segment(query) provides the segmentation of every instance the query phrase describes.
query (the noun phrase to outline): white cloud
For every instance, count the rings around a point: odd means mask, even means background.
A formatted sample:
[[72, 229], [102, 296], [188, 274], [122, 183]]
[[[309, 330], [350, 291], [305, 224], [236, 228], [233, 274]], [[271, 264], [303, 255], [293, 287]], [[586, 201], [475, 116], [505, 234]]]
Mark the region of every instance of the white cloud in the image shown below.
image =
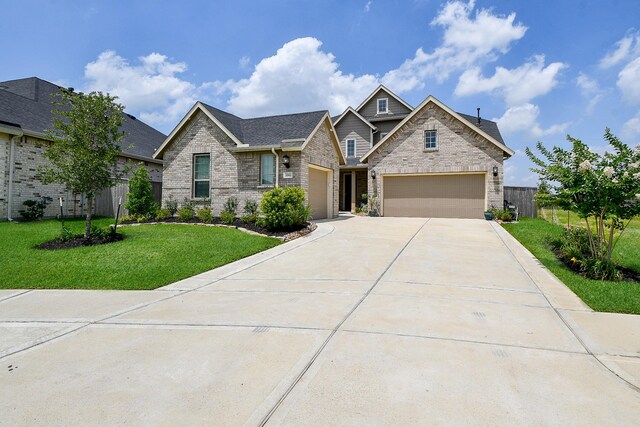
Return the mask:
[[569, 127], [569, 123], [555, 124], [545, 129], [538, 124], [538, 117], [540, 113], [538, 106], [528, 103], [524, 105], [508, 108], [502, 117], [492, 120], [497, 121], [501, 131], [506, 134], [512, 134], [518, 132], [523, 132], [533, 137], [537, 138], [548, 135], [566, 132], [567, 128]]
[[239, 64], [240, 68], [244, 69], [247, 68], [250, 63], [251, 60], [250, 57], [245, 55], [246, 56], [242, 56], [239, 60]]
[[489, 10], [484, 8], [473, 13], [476, 1], [471, 0], [467, 3], [459, 1], [452, 1], [445, 4], [430, 24], [444, 28], [443, 42], [431, 53], [427, 53], [421, 48], [417, 49], [414, 58], [406, 60], [400, 67], [385, 74], [382, 81], [400, 93], [423, 87], [425, 78], [434, 78], [439, 82], [446, 80], [451, 73], [496, 60], [498, 55], [506, 53], [513, 43], [524, 36], [527, 27], [520, 23], [515, 23], [515, 12], [507, 16], [494, 14]]
[[367, 14], [370, 11], [372, 2], [371, 0], [367, 1], [367, 2], [364, 7], [364, 10]]
[[490, 77], [484, 77], [478, 67], [471, 68], [462, 74], [455, 89], [455, 94], [459, 96], [466, 96], [484, 92], [498, 94], [504, 98], [508, 106], [515, 106], [524, 104], [537, 97], [545, 94], [552, 90], [558, 83], [557, 78], [560, 71], [568, 66], [564, 63], [558, 62], [552, 63], [545, 67], [544, 55], [536, 55], [529, 61], [514, 69], [508, 69], [501, 67], [496, 67], [494, 75]]
[[217, 82], [217, 92], [231, 91], [228, 103], [228, 111], [243, 117], [304, 111], [328, 109], [334, 114], [342, 111], [349, 105], [353, 105], [365, 98], [379, 83], [377, 77], [369, 74], [358, 76], [342, 73], [334, 56], [321, 50], [322, 42], [310, 36], [293, 40], [285, 44], [272, 56], [261, 60], [255, 67], [253, 74], [247, 79], [237, 81]]
[[599, 103], [603, 96], [603, 91], [600, 87], [597, 81], [596, 81], [585, 74], [580, 72], [576, 81], [576, 86], [580, 89], [583, 96], [588, 102], [586, 109], [588, 112], [592, 112], [595, 106]]
[[640, 111], [634, 117], [625, 122], [622, 128], [622, 137], [625, 143], [631, 145], [635, 143], [640, 142]]
[[616, 42], [614, 50], [606, 54], [600, 61], [600, 66], [603, 68], [610, 68], [623, 62], [633, 56], [640, 54], [640, 32], [629, 31], [625, 37]]
[[164, 55], [153, 53], [138, 58], [139, 64], [133, 65], [113, 51], [105, 51], [100, 54], [96, 61], [87, 64], [85, 68], [85, 77], [87, 81], [86, 91], [103, 91], [119, 97], [119, 102], [125, 105], [127, 111], [139, 114], [141, 119], [155, 125], [173, 125], [183, 115], [199, 96], [201, 88], [177, 76], [187, 70], [187, 65], [182, 62], [172, 62]]
[[640, 56], [626, 65], [620, 72], [618, 76], [617, 86], [621, 91], [625, 99], [631, 103], [636, 104], [640, 104]]

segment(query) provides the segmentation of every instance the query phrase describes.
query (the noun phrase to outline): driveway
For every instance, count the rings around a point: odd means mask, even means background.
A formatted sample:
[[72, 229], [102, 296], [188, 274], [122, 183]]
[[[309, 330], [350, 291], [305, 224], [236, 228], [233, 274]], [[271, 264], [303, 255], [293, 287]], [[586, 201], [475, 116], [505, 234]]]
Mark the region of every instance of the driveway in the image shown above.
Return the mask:
[[594, 313], [495, 223], [479, 220], [344, 217], [320, 223], [316, 233], [246, 259], [154, 291], [1, 291], [0, 299], [0, 424], [5, 425], [306, 425], [637, 425], [640, 409], [640, 316]]

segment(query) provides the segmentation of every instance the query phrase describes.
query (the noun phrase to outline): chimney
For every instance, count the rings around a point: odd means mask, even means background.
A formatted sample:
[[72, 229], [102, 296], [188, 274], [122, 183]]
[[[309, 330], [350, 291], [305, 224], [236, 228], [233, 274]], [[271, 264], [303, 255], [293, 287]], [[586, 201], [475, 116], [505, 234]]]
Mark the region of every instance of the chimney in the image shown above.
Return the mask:
[[477, 124], [480, 125], [481, 123], [480, 111], [480, 107], [477, 107]]

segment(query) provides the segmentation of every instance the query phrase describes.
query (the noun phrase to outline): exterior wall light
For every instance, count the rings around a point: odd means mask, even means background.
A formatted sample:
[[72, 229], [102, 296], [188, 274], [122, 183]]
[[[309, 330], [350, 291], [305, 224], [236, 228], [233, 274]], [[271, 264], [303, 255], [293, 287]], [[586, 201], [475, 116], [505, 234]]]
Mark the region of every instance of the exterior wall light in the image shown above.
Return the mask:
[[371, 178], [375, 180], [376, 178], [376, 174], [375, 170], [372, 170], [371, 173]]
[[493, 168], [493, 176], [496, 177], [498, 176], [498, 168], [499, 167], [495, 166]]
[[290, 168], [290, 159], [288, 155], [284, 155], [282, 159], [282, 161], [283, 165], [287, 168]]

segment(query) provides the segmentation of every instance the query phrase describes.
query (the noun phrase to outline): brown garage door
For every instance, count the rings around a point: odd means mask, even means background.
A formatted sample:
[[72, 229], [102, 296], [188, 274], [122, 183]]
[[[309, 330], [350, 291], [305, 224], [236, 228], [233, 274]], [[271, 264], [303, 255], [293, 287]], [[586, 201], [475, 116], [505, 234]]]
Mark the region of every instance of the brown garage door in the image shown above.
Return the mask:
[[327, 194], [328, 196], [327, 180], [328, 172], [310, 167], [309, 170], [309, 202], [311, 206], [313, 219], [322, 219], [327, 218]]
[[461, 175], [430, 175], [408, 176], [391, 176], [383, 178], [383, 210], [384, 216], [409, 217], [471, 218], [482, 218], [485, 207], [485, 174], [463, 174]]

